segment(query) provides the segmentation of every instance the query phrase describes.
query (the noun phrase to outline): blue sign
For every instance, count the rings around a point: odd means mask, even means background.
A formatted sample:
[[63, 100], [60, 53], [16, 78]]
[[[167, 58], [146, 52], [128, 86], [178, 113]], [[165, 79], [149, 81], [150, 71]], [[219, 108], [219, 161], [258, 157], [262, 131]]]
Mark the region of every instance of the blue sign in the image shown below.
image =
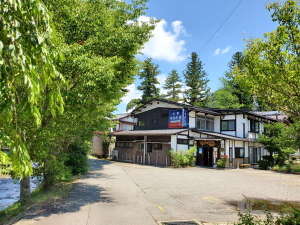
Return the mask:
[[174, 109], [170, 110], [169, 111], [169, 118], [168, 127], [171, 128], [187, 128], [189, 125], [189, 119], [188, 110], [184, 109]]

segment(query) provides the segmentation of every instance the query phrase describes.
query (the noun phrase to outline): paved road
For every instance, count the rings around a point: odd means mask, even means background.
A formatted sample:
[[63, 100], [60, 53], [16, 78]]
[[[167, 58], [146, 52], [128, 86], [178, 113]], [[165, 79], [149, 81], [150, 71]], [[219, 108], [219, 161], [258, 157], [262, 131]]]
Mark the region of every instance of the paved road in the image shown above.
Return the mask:
[[183, 169], [161, 168], [96, 160], [91, 160], [91, 170], [87, 176], [77, 181], [68, 199], [58, 205], [33, 213], [17, 223], [17, 225], [132, 225], [156, 225], [158, 221], [175, 220], [185, 220], [195, 219], [199, 221], [216, 222], [232, 221], [236, 219], [237, 209], [233, 202], [242, 200], [244, 196], [257, 198], [300, 201], [300, 176], [274, 173], [269, 171], [262, 171], [250, 169], [236, 170], [220, 170], [200, 168], [189, 168]]

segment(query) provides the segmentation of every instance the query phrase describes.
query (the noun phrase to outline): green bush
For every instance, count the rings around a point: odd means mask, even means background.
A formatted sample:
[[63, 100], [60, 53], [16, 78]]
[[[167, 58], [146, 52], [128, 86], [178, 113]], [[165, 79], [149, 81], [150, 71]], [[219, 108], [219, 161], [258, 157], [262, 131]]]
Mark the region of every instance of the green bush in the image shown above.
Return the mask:
[[264, 170], [268, 170], [270, 167], [270, 165], [268, 161], [263, 159], [264, 160], [260, 160], [258, 163], [260, 169]]
[[263, 159], [258, 162], [259, 168], [264, 170], [268, 170], [268, 169], [273, 167], [274, 165], [274, 160], [272, 156], [263, 156]]
[[216, 163], [218, 168], [225, 168], [226, 166], [227, 159], [225, 158], [222, 158], [218, 159]]
[[291, 167], [291, 171], [294, 172], [300, 172], [300, 164], [293, 164]]
[[278, 218], [277, 217], [276, 225], [299, 225], [300, 223], [300, 210], [294, 209], [292, 212], [284, 216], [282, 216]]
[[88, 156], [88, 149], [83, 146], [81, 146], [77, 144], [71, 144], [68, 149], [68, 153], [67, 151], [66, 156], [65, 164], [71, 171], [73, 175], [85, 174], [87, 172], [88, 168], [88, 160], [87, 162]]
[[187, 151], [181, 151], [175, 152], [174, 150], [170, 150], [171, 163], [173, 167], [179, 168], [180, 167], [194, 166], [195, 164], [195, 157], [196, 147], [192, 147]]
[[300, 172], [300, 164], [295, 164], [289, 163], [283, 166], [276, 165], [271, 169], [278, 172]]
[[263, 219], [260, 218], [251, 214], [251, 212], [249, 211], [245, 213], [239, 213], [239, 218], [238, 222], [234, 223], [234, 225], [299, 225], [300, 223], [300, 211], [296, 209], [292, 209], [292, 211], [286, 215], [282, 215], [278, 217], [272, 216], [272, 214], [268, 212], [266, 213], [266, 217]]

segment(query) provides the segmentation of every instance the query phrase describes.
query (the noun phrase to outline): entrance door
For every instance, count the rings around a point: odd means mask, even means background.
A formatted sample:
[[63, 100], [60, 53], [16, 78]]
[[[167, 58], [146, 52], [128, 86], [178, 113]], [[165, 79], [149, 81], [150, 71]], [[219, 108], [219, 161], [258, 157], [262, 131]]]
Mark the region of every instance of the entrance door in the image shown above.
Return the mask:
[[204, 162], [204, 166], [211, 167], [213, 166], [213, 147], [205, 146], [203, 149], [203, 153], [204, 157], [203, 155]]
[[200, 166], [212, 167], [213, 165], [213, 147], [207, 146], [209, 145], [205, 145], [202, 147], [198, 147], [197, 155], [197, 159], [196, 164]]

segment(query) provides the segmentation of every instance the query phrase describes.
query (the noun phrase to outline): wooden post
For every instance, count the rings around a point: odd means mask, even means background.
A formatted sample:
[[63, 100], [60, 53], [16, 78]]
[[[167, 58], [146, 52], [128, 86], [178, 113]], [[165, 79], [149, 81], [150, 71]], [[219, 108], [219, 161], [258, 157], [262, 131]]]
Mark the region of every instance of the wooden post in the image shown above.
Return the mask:
[[147, 163], [146, 162], [146, 158], [147, 144], [147, 136], [144, 136], [144, 147], [143, 151], [144, 149], [143, 156], [143, 164]]

